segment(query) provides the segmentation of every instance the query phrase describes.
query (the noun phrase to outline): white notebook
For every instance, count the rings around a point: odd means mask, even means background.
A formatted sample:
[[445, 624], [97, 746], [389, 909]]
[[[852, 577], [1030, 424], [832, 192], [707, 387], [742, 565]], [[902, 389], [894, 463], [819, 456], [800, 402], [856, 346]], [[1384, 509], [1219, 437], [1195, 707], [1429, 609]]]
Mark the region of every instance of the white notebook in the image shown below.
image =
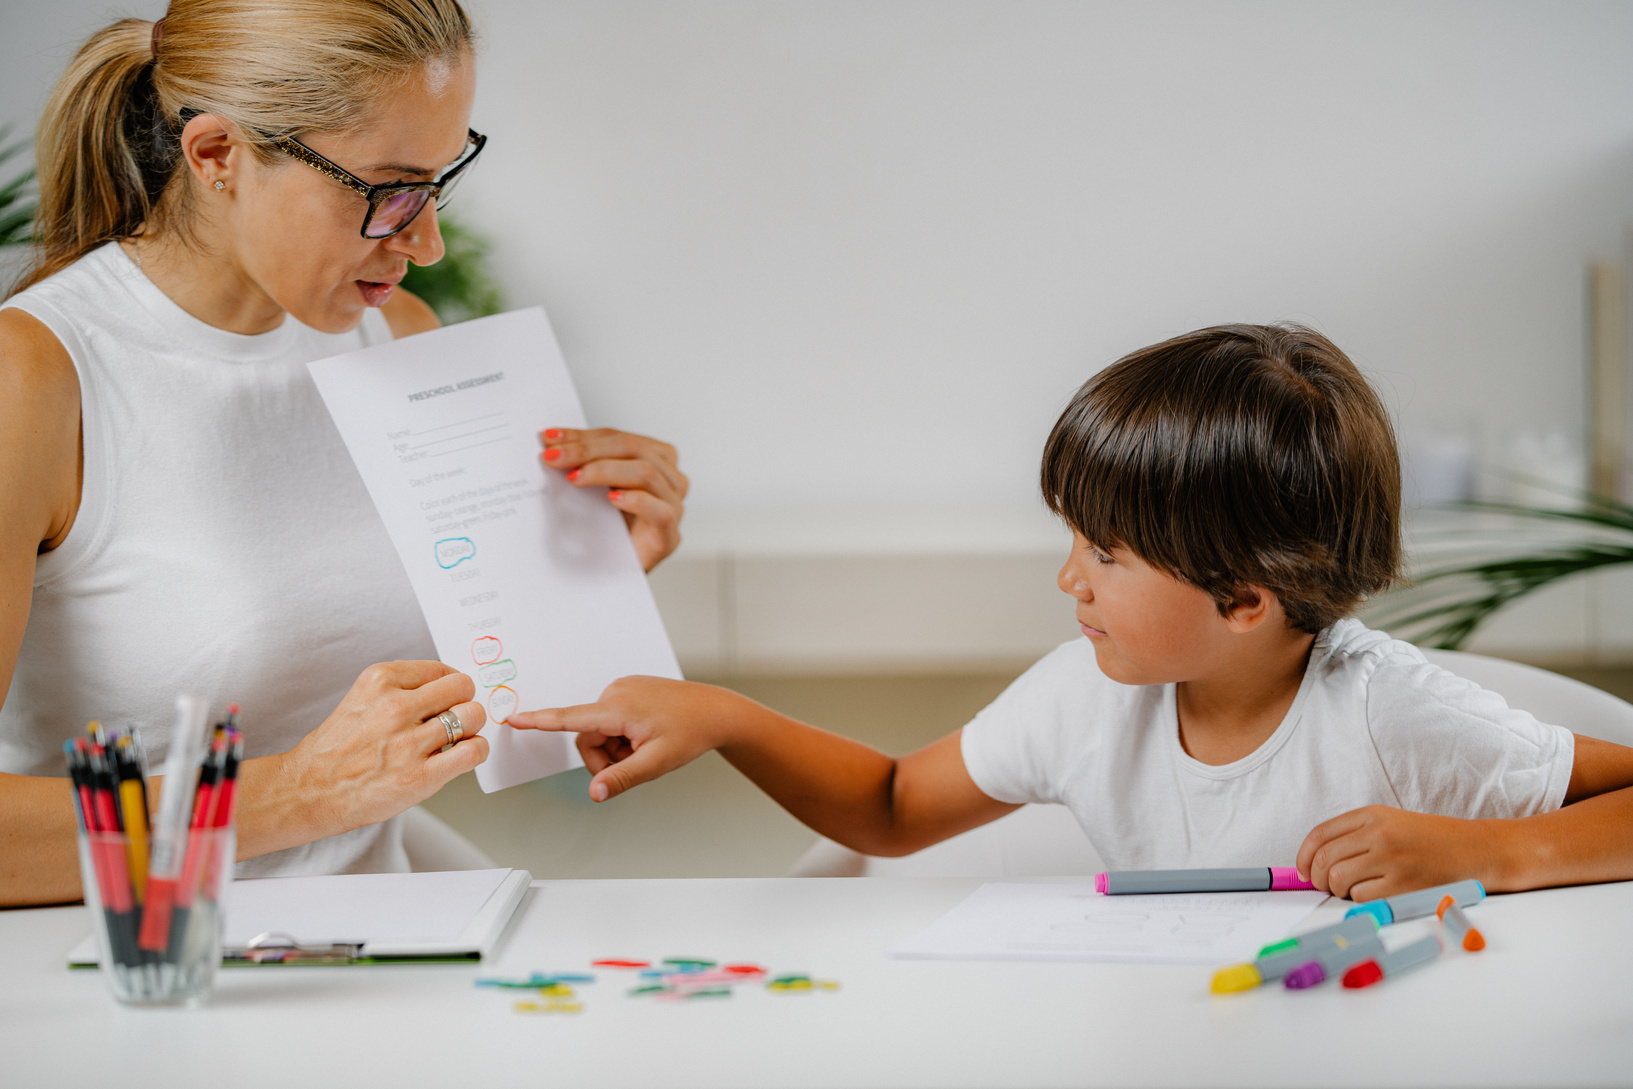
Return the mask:
[[[410, 959], [484, 959], [490, 954], [532, 882], [526, 870], [492, 869], [467, 871], [292, 877], [233, 881], [227, 893], [224, 946], [228, 953], [246, 948], [257, 937], [270, 933], [287, 935], [304, 948], [358, 944], [354, 962]], [[93, 934], [69, 953], [69, 967], [95, 967], [100, 959]]]

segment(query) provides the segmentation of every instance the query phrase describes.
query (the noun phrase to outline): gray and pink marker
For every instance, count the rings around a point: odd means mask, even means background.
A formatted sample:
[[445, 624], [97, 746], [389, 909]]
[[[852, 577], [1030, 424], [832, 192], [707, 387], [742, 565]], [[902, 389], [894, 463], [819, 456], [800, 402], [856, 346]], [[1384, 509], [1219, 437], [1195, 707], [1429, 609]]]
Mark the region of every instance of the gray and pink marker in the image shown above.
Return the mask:
[[1248, 867], [1236, 868], [1132, 871], [1114, 871], [1095, 875], [1095, 891], [1107, 895], [1313, 890], [1313, 884], [1301, 878], [1295, 867]]

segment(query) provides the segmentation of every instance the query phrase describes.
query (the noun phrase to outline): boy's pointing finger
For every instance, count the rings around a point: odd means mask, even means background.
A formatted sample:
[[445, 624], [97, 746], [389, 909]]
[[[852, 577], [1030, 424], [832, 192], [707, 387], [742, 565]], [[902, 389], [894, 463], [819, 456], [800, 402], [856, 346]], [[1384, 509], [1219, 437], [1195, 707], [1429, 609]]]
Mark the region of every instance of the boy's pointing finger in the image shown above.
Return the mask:
[[[549, 708], [532, 711], [512, 713], [507, 720], [508, 725], [520, 728], [584, 733], [597, 732], [612, 724], [612, 717], [604, 706], [597, 704], [590, 704], [559, 708]], [[618, 733], [615, 729], [607, 733]]]

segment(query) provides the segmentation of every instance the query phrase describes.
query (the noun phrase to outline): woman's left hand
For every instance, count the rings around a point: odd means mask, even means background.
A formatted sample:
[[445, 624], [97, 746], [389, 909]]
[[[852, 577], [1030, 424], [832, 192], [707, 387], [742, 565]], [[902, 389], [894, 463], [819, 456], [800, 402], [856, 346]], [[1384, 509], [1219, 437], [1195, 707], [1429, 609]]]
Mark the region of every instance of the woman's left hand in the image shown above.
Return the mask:
[[622, 512], [643, 569], [649, 571], [677, 548], [681, 540], [680, 527], [689, 480], [678, 468], [678, 454], [672, 445], [647, 437], [607, 428], [584, 430], [551, 427], [539, 435], [544, 447], [542, 462], [548, 467], [563, 471], [568, 481], [578, 487], [607, 486], [610, 502]]

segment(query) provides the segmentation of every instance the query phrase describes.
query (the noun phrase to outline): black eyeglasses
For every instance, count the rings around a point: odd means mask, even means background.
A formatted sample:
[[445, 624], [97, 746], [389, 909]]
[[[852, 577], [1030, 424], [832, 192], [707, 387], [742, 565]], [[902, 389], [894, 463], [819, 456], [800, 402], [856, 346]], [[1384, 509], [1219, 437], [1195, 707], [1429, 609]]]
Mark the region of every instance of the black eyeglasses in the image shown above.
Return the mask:
[[436, 181], [375, 186], [369, 184], [290, 137], [277, 137], [272, 141], [280, 150], [316, 169], [363, 196], [370, 203], [360, 233], [364, 238], [379, 239], [391, 237], [406, 228], [433, 198], [439, 210], [445, 207], [463, 173], [476, 159], [485, 145], [488, 137], [468, 129], [467, 151]]

